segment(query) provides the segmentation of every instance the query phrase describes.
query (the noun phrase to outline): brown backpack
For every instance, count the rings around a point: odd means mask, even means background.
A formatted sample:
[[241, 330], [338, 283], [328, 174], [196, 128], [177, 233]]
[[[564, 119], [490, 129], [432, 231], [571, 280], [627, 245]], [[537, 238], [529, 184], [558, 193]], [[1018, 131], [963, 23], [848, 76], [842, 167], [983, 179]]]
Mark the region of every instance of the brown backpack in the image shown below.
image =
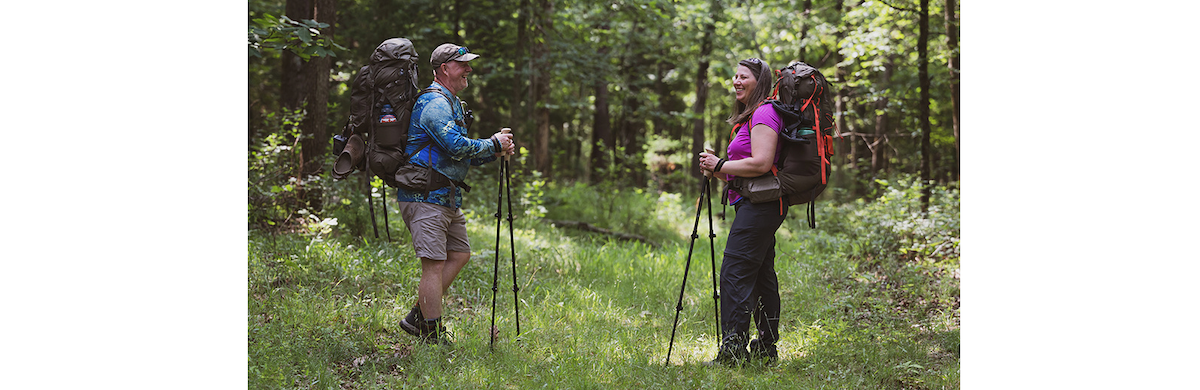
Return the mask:
[[[409, 122], [413, 105], [422, 91], [417, 86], [417, 65], [418, 56], [410, 40], [403, 38], [390, 38], [379, 45], [370, 57], [370, 63], [359, 70], [352, 84], [350, 114], [341, 134], [334, 137], [334, 151], [339, 156], [333, 168], [332, 176], [336, 179], [343, 179], [357, 169], [367, 169], [389, 186], [397, 187], [395, 176], [398, 169], [408, 161], [408, 156], [405, 152], [408, 136]], [[388, 121], [380, 122], [385, 116]]]
[[[837, 132], [833, 117], [834, 109], [832, 100], [826, 96], [831, 87], [828, 82], [817, 69], [803, 62], [796, 62], [780, 70], [772, 96], [761, 104], [771, 104], [783, 122], [784, 128], [779, 132], [780, 154], [779, 162], [772, 168], [771, 173], [758, 178], [739, 178], [730, 183], [730, 187], [754, 201], [774, 201], [780, 197], [785, 198], [788, 206], [808, 203], [808, 221], [810, 227], [815, 228], [815, 199], [827, 188], [830, 171], [829, 159], [834, 153], [832, 135]], [[757, 194], [751, 194], [759, 190], [755, 187], [773, 189]]]
[[832, 135], [836, 133], [833, 100], [829, 98], [830, 84], [817, 69], [803, 62], [796, 62], [780, 70], [775, 93], [777, 99], [769, 100], [784, 123], [785, 128], [780, 133], [780, 140], [783, 144], [777, 175], [789, 205], [809, 203], [808, 218], [810, 227], [815, 228], [815, 199], [827, 188], [830, 171], [830, 159], [834, 154]]

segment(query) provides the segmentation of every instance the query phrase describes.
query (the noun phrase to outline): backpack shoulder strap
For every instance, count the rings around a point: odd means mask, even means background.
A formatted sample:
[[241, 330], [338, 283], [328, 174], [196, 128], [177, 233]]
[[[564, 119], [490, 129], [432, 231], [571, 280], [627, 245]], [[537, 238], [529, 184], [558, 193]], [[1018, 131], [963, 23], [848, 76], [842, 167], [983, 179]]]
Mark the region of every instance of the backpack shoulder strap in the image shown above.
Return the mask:
[[453, 105], [453, 99], [440, 88], [432, 87], [428, 87], [421, 91], [421, 92], [418, 96], [423, 94], [432, 92], [436, 92], [443, 96], [452, 107]]
[[[447, 99], [448, 103], [452, 106], [452, 102], [449, 98], [440, 88], [432, 87], [427, 87], [419, 92], [416, 97], [412, 101], [414, 105], [421, 95], [428, 93], [437, 92]], [[418, 154], [421, 150], [433, 143], [432, 138], [424, 144], [417, 151], [413, 153], [414, 156]]]
[[421, 91], [413, 101], [415, 105], [417, 99], [422, 95], [428, 93], [436, 92], [442, 96], [447, 100], [448, 105], [450, 105], [452, 111], [454, 108], [454, 102], [441, 88], [431, 87], [427, 87]]

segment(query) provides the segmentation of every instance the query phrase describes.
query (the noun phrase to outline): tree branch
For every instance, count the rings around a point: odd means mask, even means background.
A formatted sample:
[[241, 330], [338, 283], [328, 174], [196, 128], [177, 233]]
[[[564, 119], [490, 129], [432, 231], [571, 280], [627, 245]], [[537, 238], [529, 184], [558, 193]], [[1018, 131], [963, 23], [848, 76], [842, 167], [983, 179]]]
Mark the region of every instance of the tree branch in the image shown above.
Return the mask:
[[882, 3], [892, 8], [900, 11], [917, 12], [915, 9], [899, 7], [889, 3], [888, 1], [884, 0], [878, 0]]
[[[814, 67], [819, 68], [823, 67], [825, 62], [829, 59], [832, 54], [837, 52], [837, 46], [827, 50], [826, 54], [822, 57]], [[822, 45], [822, 47], [827, 47], [826, 45]]]
[[[863, 138], [865, 142], [867, 138], [885, 137], [883, 138], [890, 136], [886, 134], [882, 135], [877, 135], [873, 133], [863, 133], [850, 131], [846, 131], [835, 135], [843, 137], [849, 136], [854, 137], [858, 137]], [[913, 137], [913, 135], [897, 134], [891, 134], [890, 137]]]

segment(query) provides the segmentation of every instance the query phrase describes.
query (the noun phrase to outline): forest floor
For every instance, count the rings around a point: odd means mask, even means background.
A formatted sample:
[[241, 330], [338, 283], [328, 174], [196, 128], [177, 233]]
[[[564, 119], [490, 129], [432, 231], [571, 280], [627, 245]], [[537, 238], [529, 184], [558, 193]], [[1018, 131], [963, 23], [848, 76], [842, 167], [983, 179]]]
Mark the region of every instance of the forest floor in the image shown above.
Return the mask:
[[[554, 225], [541, 218], [517, 218], [514, 228], [520, 335], [514, 313], [513, 275], [507, 227], [502, 228], [499, 264], [496, 259], [496, 219], [482, 210], [467, 210], [473, 257], [446, 296], [444, 317], [456, 343], [451, 346], [425, 345], [397, 326], [412, 306], [420, 269], [399, 216], [390, 219], [392, 242], [312, 229], [274, 235], [252, 229], [248, 242], [248, 384], [251, 389], [300, 388], [308, 389], [471, 388], [735, 388], [942, 389], [959, 387], [959, 279], [957, 193], [945, 194], [929, 214], [913, 213], [911, 190], [895, 190], [878, 201], [819, 205], [817, 230], [805, 226], [803, 209], [795, 207], [777, 234], [776, 264], [783, 304], [778, 363], [769, 366], [711, 367], [701, 364], [715, 357], [717, 345], [713, 293], [713, 267], [718, 269], [730, 219], [714, 221], [717, 237], [710, 250], [706, 218], [700, 220], [673, 344], [671, 336], [695, 218], [695, 204], [675, 196], [636, 194], [651, 209], [640, 222], [602, 224], [618, 232], [623, 227], [656, 239], [655, 245]], [[494, 280], [498, 280], [494, 315], [499, 332], [494, 345], [489, 345]], [[589, 220], [586, 211], [558, 219]], [[589, 202], [570, 194], [563, 202]]]

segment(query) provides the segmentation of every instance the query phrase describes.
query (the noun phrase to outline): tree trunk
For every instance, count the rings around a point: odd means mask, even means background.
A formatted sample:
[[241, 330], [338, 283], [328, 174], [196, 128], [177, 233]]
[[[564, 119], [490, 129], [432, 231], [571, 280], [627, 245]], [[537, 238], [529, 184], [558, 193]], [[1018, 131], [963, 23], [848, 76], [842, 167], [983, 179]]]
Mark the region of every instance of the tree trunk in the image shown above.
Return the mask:
[[[665, 45], [661, 45], [655, 57], [655, 77], [654, 88], [655, 94], [659, 97], [657, 111], [659, 112], [651, 118], [652, 121], [653, 133], [665, 137], [669, 137], [666, 127], [665, 113], [669, 111], [665, 108], [668, 103], [668, 97], [670, 93], [664, 80], [666, 74], [669, 69], [669, 65], [665, 60], [669, 54]], [[665, 26], [659, 26], [659, 31], [657, 39], [660, 42], [664, 41], [665, 31]]]
[[[696, 80], [696, 100], [692, 109], [695, 114], [692, 125], [692, 136], [693, 140], [689, 157], [691, 157], [691, 164], [690, 175], [697, 178], [702, 176], [700, 169], [698, 158], [692, 157], [699, 152], [704, 150], [705, 132], [705, 123], [704, 116], [707, 102], [707, 98], [709, 86], [707, 80], [709, 64], [709, 60], [705, 59], [700, 62], [697, 72]], [[719, 156], [724, 154], [722, 148], [719, 144], [713, 144], [712, 146]], [[701, 58], [707, 58], [708, 52], [701, 54]], [[710, 45], [707, 40], [704, 44], [705, 48]]]
[[[642, 138], [645, 132], [646, 120], [639, 112], [642, 102], [639, 98], [644, 91], [640, 79], [644, 77], [644, 67], [649, 64], [645, 57], [646, 53], [639, 51], [641, 47], [631, 42], [636, 42], [635, 36], [644, 34], [646, 29], [641, 23], [635, 21], [629, 32], [630, 50], [627, 50], [620, 76], [628, 87], [624, 94], [618, 125], [614, 126], [617, 145], [623, 148], [623, 154], [615, 159], [616, 165], [629, 170], [627, 178], [631, 182], [641, 186], [645, 181], [647, 171], [641, 162], [644, 143]], [[632, 159], [625, 160], [626, 156]]]
[[921, 126], [921, 174], [922, 186], [921, 203], [923, 212], [927, 212], [930, 200], [932, 181], [932, 159], [930, 141], [931, 124], [930, 119], [930, 83], [928, 71], [928, 18], [929, 14], [928, 9], [929, 0], [920, 0], [919, 30], [918, 45], [918, 70], [920, 87], [919, 118]]
[[882, 177], [881, 173], [886, 170], [887, 154], [886, 156], [887, 144], [885, 137], [887, 130], [887, 109], [888, 99], [886, 96], [876, 100], [874, 110], [875, 108], [874, 138], [870, 140], [871, 164], [871, 169], [874, 177]]
[[[846, 116], [848, 95], [846, 83], [847, 70], [840, 65], [843, 59], [841, 54], [835, 51], [835, 61], [834, 82], [836, 83], [835, 94], [836, 129], [840, 133], [848, 132]], [[852, 178], [847, 174], [847, 170], [850, 166], [852, 151], [851, 146], [854, 141], [853, 136], [848, 136], [844, 139], [839, 138], [836, 142], [838, 147], [836, 151], [839, 156], [835, 159], [837, 168], [832, 177], [831, 187], [851, 188]], [[846, 23], [838, 23], [837, 34], [839, 43], [844, 39], [847, 29]], [[846, 12], [844, 0], [839, 0], [837, 7], [838, 13], [844, 16]]]
[[[510, 126], [519, 131], [522, 129], [522, 124], [526, 118], [522, 105], [524, 102], [524, 76], [526, 68], [526, 62], [517, 59], [514, 63], [514, 81], [513, 94], [510, 111]], [[517, 31], [517, 37], [514, 58], [522, 59], [527, 57], [525, 56], [527, 36], [528, 0], [522, 0], [518, 8], [516, 25]], [[515, 137], [522, 137], [519, 134]]]
[[[585, 152], [585, 140], [587, 136], [582, 125], [583, 119], [583, 115], [580, 114], [581, 110], [573, 114], [570, 120], [571, 126], [571, 137], [567, 139], [568, 144], [572, 146], [573, 152], [570, 156], [572, 161], [568, 168], [573, 172], [572, 178], [575, 180], [580, 180], [580, 174], [587, 172], [589, 168], [587, 164]], [[583, 85], [576, 85], [576, 101], [581, 101], [586, 100], [584, 93], [586, 93], [584, 89], [589, 87]]]
[[[798, 40], [803, 42], [807, 35], [808, 29], [808, 20], [811, 15], [812, 9], [812, 0], [805, 0], [804, 2], [802, 16], [799, 21], [797, 29], [799, 33]], [[810, 63], [806, 58], [806, 49], [807, 45], [800, 45], [797, 57], [798, 60], [803, 62]], [[781, 64], [777, 67], [782, 67], [788, 64]]]
[[[285, 109], [293, 109], [303, 108], [308, 93], [311, 89], [312, 82], [305, 77], [309, 75], [305, 70], [307, 64], [300, 57], [289, 50], [283, 50], [281, 54], [282, 63], [281, 70], [280, 105]], [[293, 20], [312, 19], [313, 0], [287, 0], [285, 7], [285, 14]]]
[[[549, 110], [546, 102], [549, 92], [549, 79], [551, 75], [547, 72], [539, 71], [534, 73], [534, 86], [535, 92], [534, 105], [536, 110], [537, 136], [534, 149], [535, 159], [535, 169], [541, 171], [547, 180], [552, 180], [551, 157], [549, 145], [550, 135]], [[553, 4], [548, 0], [538, 0], [539, 6], [534, 25], [535, 37], [534, 51], [533, 55], [535, 63], [534, 69], [542, 70], [549, 69], [547, 41], [553, 35], [553, 29], [551, 15], [553, 15]]]
[[[607, 83], [602, 80], [597, 80], [593, 86], [595, 93], [595, 110], [593, 120], [591, 166], [592, 170], [609, 169], [614, 157], [613, 152], [615, 144], [611, 128], [611, 120], [609, 112], [609, 92]], [[607, 53], [608, 47], [600, 48], [601, 58]]]
[[[313, 57], [307, 62], [289, 51], [284, 51], [281, 56], [283, 60], [281, 91], [281, 106], [286, 109], [306, 109], [306, 114], [300, 125], [301, 135], [299, 142], [297, 176], [303, 178], [312, 175], [318, 175], [322, 170], [322, 159], [327, 152], [328, 134], [326, 127], [328, 108], [329, 73], [332, 60], [328, 57]], [[336, 0], [288, 0], [285, 6], [285, 13], [294, 20], [311, 19], [331, 25], [322, 32], [327, 35], [327, 39], [332, 39], [334, 33], [333, 28], [336, 24]], [[308, 202], [308, 206], [316, 212], [322, 209], [320, 192], [301, 188], [300, 197]]]
[[953, 117], [953, 133], [955, 141], [955, 153], [954, 164], [951, 174], [954, 181], [959, 180], [960, 172], [960, 144], [959, 140], [960, 122], [960, 88], [959, 77], [960, 59], [958, 47], [958, 21], [955, 12], [955, 0], [945, 0], [945, 15], [946, 33], [948, 40], [948, 49], [951, 53], [947, 64], [950, 71], [951, 98]]
[[454, 0], [451, 13], [453, 16], [452, 25], [454, 30], [453, 33], [453, 42], [459, 45], [463, 45], [463, 36], [459, 33], [462, 29], [461, 14], [462, 16], [462, 0]]
[[[888, 147], [885, 135], [887, 134], [888, 122], [887, 107], [890, 99], [884, 93], [881, 98], [877, 99], [875, 103], [875, 128], [874, 139], [871, 140], [871, 153], [872, 171], [875, 177], [881, 177], [880, 173], [886, 171], [887, 167], [887, 151]], [[884, 66], [884, 70], [881, 74], [877, 90], [886, 91], [889, 87], [891, 78], [894, 68], [894, 57], [889, 55]]]
[[850, 98], [851, 112], [855, 115], [848, 120], [851, 131], [857, 135], [853, 137], [851, 157], [857, 183], [866, 184], [856, 186], [855, 198], [867, 196], [869, 189], [875, 185], [871, 175], [870, 166], [859, 163], [869, 161], [870, 155], [869, 141], [860, 134], [866, 133], [869, 125], [868, 113], [874, 109], [866, 99], [856, 99]]
[[718, 154], [726, 155], [728, 145], [731, 141], [730, 137], [730, 128], [726, 127], [721, 111], [715, 110], [713, 111], [706, 111], [707, 121], [708, 134], [715, 134], [715, 141], [714, 146], [716, 146]]
[[[711, 17], [704, 26], [704, 35], [701, 42], [701, 51], [699, 55], [700, 62], [698, 66], [695, 83], [696, 87], [696, 100], [693, 106], [694, 115], [692, 136], [693, 140], [691, 151], [695, 154], [703, 150], [705, 137], [705, 113], [709, 88], [708, 76], [716, 23], [724, 12], [721, 3], [717, 0], [712, 0], [710, 4], [710, 9], [709, 13]], [[690, 174], [698, 179], [701, 175], [698, 158], [692, 158], [692, 167]], [[724, 155], [721, 145], [719, 142], [712, 145], [718, 155]]]
[[[330, 72], [332, 65], [332, 58], [328, 56], [311, 58], [312, 67], [306, 71], [311, 72], [307, 77], [313, 82], [308, 105], [309, 116], [305, 118], [302, 128], [305, 136], [301, 143], [301, 153], [304, 166], [301, 172], [305, 175], [318, 175], [323, 169], [322, 164], [323, 158], [326, 154], [329, 141], [329, 132], [327, 128], [328, 116], [328, 103], [330, 84]], [[322, 32], [328, 39], [333, 39], [336, 22], [336, 0], [314, 0], [314, 20], [330, 25]]]

